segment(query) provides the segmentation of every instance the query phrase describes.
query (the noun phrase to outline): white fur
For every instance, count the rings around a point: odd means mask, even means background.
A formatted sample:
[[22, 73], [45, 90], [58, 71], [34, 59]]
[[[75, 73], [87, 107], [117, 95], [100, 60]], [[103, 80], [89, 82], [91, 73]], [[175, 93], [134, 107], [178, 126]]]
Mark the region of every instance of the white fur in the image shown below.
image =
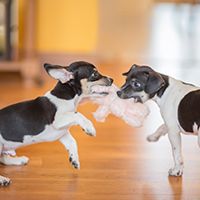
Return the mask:
[[66, 83], [68, 81], [73, 78], [73, 76], [72, 72], [70, 72], [63, 68], [59, 68], [61, 69], [50, 69], [48, 73], [54, 78], [61, 81], [62, 83]]
[[7, 150], [2, 150], [2, 155], [5, 155], [16, 156], [16, 154], [15, 150], [9, 150], [5, 151]]
[[25, 156], [17, 157], [13, 157], [9, 155], [2, 155], [0, 158], [0, 163], [4, 164], [5, 165], [24, 165], [28, 163], [29, 159], [29, 158]]
[[52, 125], [46, 125], [45, 130], [40, 133], [40, 134], [33, 136], [28, 135], [24, 136], [23, 142], [14, 142], [5, 140], [0, 134], [0, 143], [3, 144], [3, 151], [15, 150], [16, 149], [20, 147], [25, 146], [36, 143], [43, 142], [54, 141], [58, 139], [64, 135], [66, 131], [64, 130], [59, 130], [55, 129]]
[[54, 121], [51, 125], [46, 125], [44, 131], [34, 136], [26, 135], [24, 136], [23, 141], [24, 142], [14, 142], [5, 140], [0, 134], [0, 142], [3, 146], [3, 151], [15, 150], [16, 149], [22, 146], [24, 146], [36, 143], [53, 141], [57, 140], [66, 134], [66, 129], [71, 126], [74, 125], [79, 125], [85, 130], [87, 134], [95, 136], [95, 129], [92, 124], [91, 121], [84, 117], [81, 113], [75, 112], [74, 111], [76, 107], [76, 96], [74, 99], [66, 101], [58, 98], [52, 95], [48, 92], [45, 96], [49, 98], [50, 101], [56, 105], [57, 109], [57, 110]]
[[195, 123], [197, 122], [194, 122], [193, 127], [193, 133], [196, 135], [198, 135], [198, 130], [199, 132], [198, 125]]
[[[92, 122], [85, 117], [80, 113], [76, 112], [76, 107], [82, 97], [75, 96], [72, 100], [66, 100], [60, 99], [53, 95], [49, 91], [44, 95], [56, 106], [57, 110], [55, 115], [54, 120], [51, 125], [46, 125], [44, 130], [36, 135], [30, 136], [32, 135], [25, 135], [22, 142], [18, 142], [8, 141], [3, 138], [0, 132], [0, 152], [1, 154], [0, 159], [0, 163], [7, 165], [23, 165], [27, 164], [29, 159], [25, 156], [19, 157], [11, 157], [16, 155], [14, 150], [20, 147], [32, 144], [42, 142], [48, 142], [58, 140], [64, 145], [69, 154], [70, 159], [71, 163], [74, 167], [79, 169], [80, 165], [78, 153], [77, 146], [75, 139], [73, 138], [68, 130], [69, 127], [73, 125], [80, 125], [88, 135], [95, 136], [96, 132]], [[0, 176], [0, 185], [7, 185], [10, 183], [10, 179]]]
[[60, 141], [64, 146], [68, 152], [69, 154], [70, 161], [75, 168], [80, 169], [80, 165], [78, 153], [78, 150], [76, 141], [72, 136], [68, 130], [67, 132], [64, 136], [60, 138]]
[[[54, 121], [49, 125], [46, 125], [44, 130], [36, 135], [25, 135], [22, 142], [18, 142], [8, 141], [4, 139], [0, 132], [0, 162], [7, 165], [22, 165], [28, 163], [28, 158], [24, 157], [17, 157], [13, 158], [12, 156], [15, 155], [15, 149], [19, 148], [19, 147], [32, 144], [41, 142], [45, 142], [59, 140], [65, 147], [69, 151], [70, 161], [72, 165], [76, 168], [80, 168], [80, 165], [78, 157], [78, 152], [76, 142], [69, 132], [68, 128], [73, 125], [77, 125], [81, 126], [88, 135], [94, 136], [96, 135], [96, 131], [91, 121], [89, 120], [80, 113], [76, 112], [77, 106], [81, 101], [83, 99], [88, 99], [91, 95], [91, 87], [95, 85], [108, 85], [108, 79], [102, 78], [96, 81], [89, 81], [86, 79], [81, 80], [82, 95], [76, 95], [73, 99], [69, 100], [60, 99], [48, 92], [44, 95], [56, 106], [56, 112], [54, 117]], [[44, 66], [48, 73], [54, 78], [61, 81], [62, 83], [66, 83], [68, 81], [73, 78], [73, 73], [68, 71], [66, 67], [56, 66], [52, 66], [46, 63]], [[0, 184], [7, 185], [6, 178], [0, 176]], [[109, 82], [111, 83], [111, 79]]]
[[150, 142], [154, 142], [158, 141], [160, 137], [166, 135], [168, 130], [165, 124], [162, 124], [155, 132], [147, 137], [147, 140]]
[[45, 96], [56, 106], [57, 110], [56, 114], [59, 113], [59, 114], [62, 113], [71, 112], [75, 112], [77, 105], [77, 104], [79, 97], [76, 95], [73, 99], [69, 100], [66, 100], [58, 98], [50, 93], [51, 92], [47, 92], [44, 96]]
[[[168, 132], [168, 136], [172, 147], [173, 156], [174, 160], [174, 167], [169, 170], [169, 175], [176, 176], [181, 176], [183, 172], [183, 162], [181, 150], [181, 139], [180, 132], [184, 133], [185, 134], [189, 134], [183, 130], [180, 126], [178, 120], [178, 107], [180, 102], [184, 96], [188, 93], [192, 91], [198, 90], [200, 88], [190, 85], [183, 84], [181, 81], [169, 77], [169, 84], [161, 98], [156, 96], [154, 99], [157, 103], [159, 105], [161, 114], [165, 123], [165, 125], [167, 129], [164, 131], [161, 130], [160, 136]], [[189, 133], [192, 134], [198, 134], [199, 132], [199, 131], [195, 125], [195, 123], [193, 127], [194, 133]], [[151, 135], [149, 139], [150, 141], [152, 140]]]

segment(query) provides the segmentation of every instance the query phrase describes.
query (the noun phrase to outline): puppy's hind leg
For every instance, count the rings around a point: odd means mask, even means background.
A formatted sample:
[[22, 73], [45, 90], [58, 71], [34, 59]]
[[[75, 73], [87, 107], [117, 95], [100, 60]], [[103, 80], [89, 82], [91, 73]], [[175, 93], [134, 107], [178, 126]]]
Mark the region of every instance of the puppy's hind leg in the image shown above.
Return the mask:
[[147, 140], [150, 142], [155, 142], [159, 140], [161, 136], [163, 136], [167, 134], [168, 130], [165, 124], [162, 124], [155, 132], [147, 137]]
[[9, 155], [3, 154], [2, 154], [0, 158], [0, 163], [1, 163], [5, 165], [17, 165], [15, 166], [26, 165], [28, 163], [29, 159], [29, 158], [25, 156], [17, 157], [13, 157]]
[[179, 131], [178, 128], [173, 129], [168, 132], [168, 136], [172, 147], [172, 151], [175, 165], [174, 166], [174, 167], [169, 170], [169, 175], [172, 176], [182, 176], [183, 172], [183, 167], [184, 167], [182, 155], [181, 148], [181, 136]]
[[[8, 178], [3, 176], [0, 176], [0, 186], [8, 186], [11, 182], [12, 181]], [[2, 148], [2, 144], [0, 144], [0, 158], [1, 156]]]

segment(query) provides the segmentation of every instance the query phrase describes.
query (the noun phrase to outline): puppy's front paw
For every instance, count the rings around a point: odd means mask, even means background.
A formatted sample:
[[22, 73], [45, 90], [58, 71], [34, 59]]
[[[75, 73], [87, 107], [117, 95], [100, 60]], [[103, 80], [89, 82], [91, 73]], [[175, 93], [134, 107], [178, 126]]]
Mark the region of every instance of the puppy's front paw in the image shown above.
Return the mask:
[[148, 142], [155, 142], [159, 140], [159, 137], [153, 134], [150, 135], [146, 137], [148, 138], [146, 138]]
[[80, 169], [80, 163], [77, 157], [76, 159], [75, 157], [72, 153], [69, 158], [69, 161], [75, 169]]
[[84, 123], [83, 128], [86, 133], [91, 136], [96, 136], [96, 131], [91, 121], [87, 120], [88, 121], [84, 121]]
[[0, 177], [0, 186], [8, 186], [11, 182], [12, 181], [8, 178], [1, 176]]
[[169, 176], [182, 176], [183, 174], [183, 168], [181, 167], [176, 167], [169, 169], [169, 170], [168, 174], [169, 172]]

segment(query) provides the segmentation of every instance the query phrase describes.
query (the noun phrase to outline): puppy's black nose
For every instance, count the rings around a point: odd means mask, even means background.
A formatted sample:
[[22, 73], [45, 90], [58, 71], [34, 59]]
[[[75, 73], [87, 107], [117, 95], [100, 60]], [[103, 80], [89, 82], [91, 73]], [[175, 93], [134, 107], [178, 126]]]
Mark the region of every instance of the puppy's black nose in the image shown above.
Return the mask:
[[117, 91], [118, 98], [119, 97], [121, 97], [122, 93], [121, 91]]
[[46, 69], [48, 68], [50, 64], [46, 63], [44, 65], [45, 70]]

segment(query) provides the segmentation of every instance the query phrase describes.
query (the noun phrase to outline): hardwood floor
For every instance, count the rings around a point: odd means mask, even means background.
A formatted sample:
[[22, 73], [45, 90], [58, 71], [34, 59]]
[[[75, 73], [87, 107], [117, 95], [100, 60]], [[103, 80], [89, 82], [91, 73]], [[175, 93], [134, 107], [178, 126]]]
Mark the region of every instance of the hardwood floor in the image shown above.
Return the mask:
[[[185, 165], [185, 170], [182, 178], [168, 177], [168, 170], [172, 164], [171, 148], [168, 141], [167, 137], [163, 137], [158, 143], [147, 143], [146, 136], [154, 130], [161, 122], [157, 107], [150, 102], [152, 112], [146, 121], [143, 128], [137, 129], [131, 127], [113, 116], [109, 116], [105, 123], [98, 123], [94, 121], [91, 113], [95, 110], [96, 106], [91, 104], [84, 104], [79, 109], [84, 115], [93, 120], [98, 134], [95, 138], [87, 136], [79, 127], [73, 127], [71, 130], [78, 143], [81, 166], [81, 170], [76, 170], [71, 167], [68, 161], [68, 156], [63, 146], [58, 142], [37, 144], [16, 150], [18, 155], [25, 155], [29, 157], [30, 161], [28, 165], [19, 167], [0, 165], [0, 174], [12, 178], [12, 184], [8, 187], [4, 188], [0, 188], [0, 199], [5, 199], [36, 200], [45, 199], [52, 200], [56, 199], [100, 200], [104, 199], [109, 200], [119, 200], [146, 199], [150, 200], [161, 199], [171, 200], [180, 199], [193, 199], [195, 200], [200, 198], [200, 163], [199, 150], [196, 137], [184, 136], [183, 141]], [[1, 81], [0, 92], [0, 107], [22, 100], [33, 98], [42, 94], [55, 84], [51, 82], [40, 88], [24, 89], [18, 80], [17, 82], [6, 84]], [[101, 71], [110, 75], [113, 69], [101, 67]], [[121, 83], [121, 79], [114, 72], [114, 77], [117, 81]], [[126, 71], [119, 67], [117, 71]]]

